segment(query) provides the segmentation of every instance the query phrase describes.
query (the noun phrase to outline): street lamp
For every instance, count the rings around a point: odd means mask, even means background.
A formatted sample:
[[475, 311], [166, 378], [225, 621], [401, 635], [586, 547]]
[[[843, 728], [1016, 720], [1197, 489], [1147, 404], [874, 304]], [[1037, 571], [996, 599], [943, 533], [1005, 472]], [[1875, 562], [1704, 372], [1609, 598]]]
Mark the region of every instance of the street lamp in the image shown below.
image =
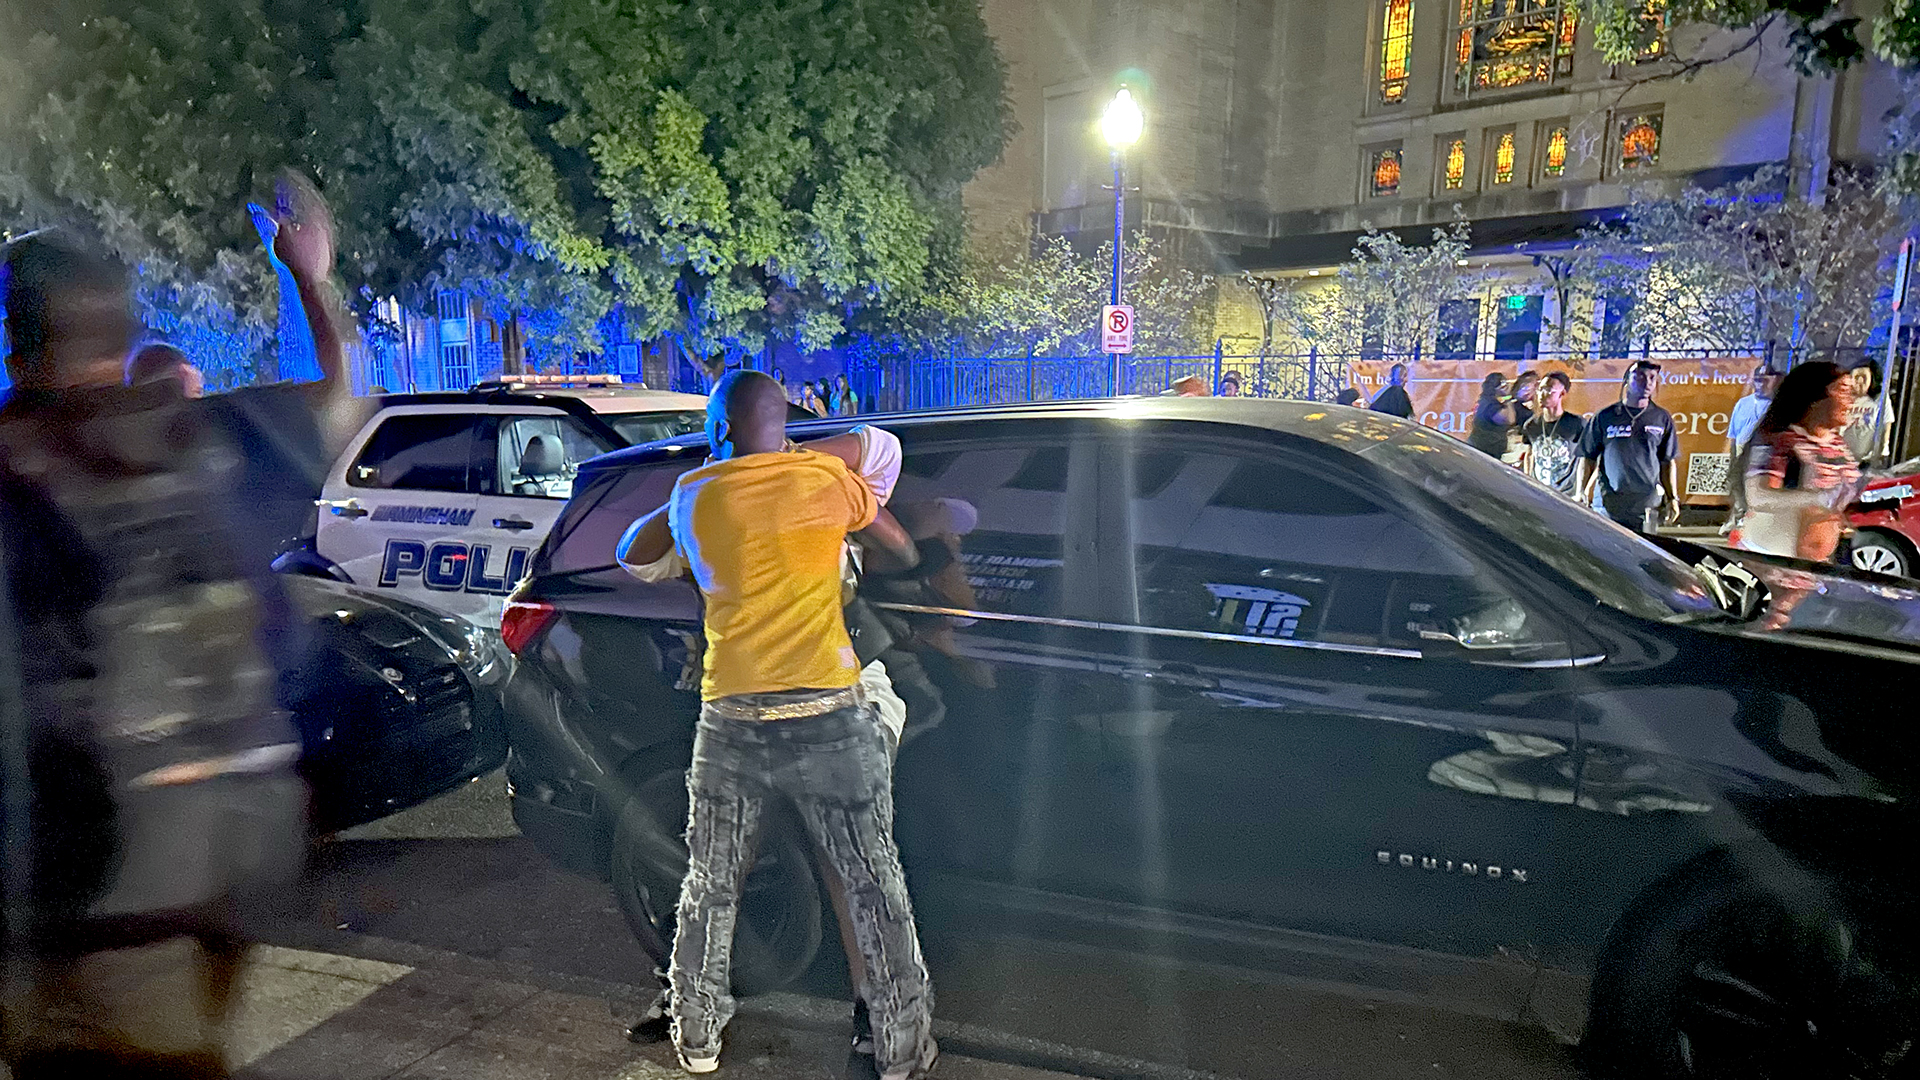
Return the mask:
[[[1101, 122], [1102, 135], [1110, 148], [1114, 173], [1114, 229], [1111, 304], [1117, 306], [1122, 303], [1122, 262], [1124, 246], [1124, 152], [1137, 142], [1142, 132], [1143, 116], [1129, 89], [1123, 84], [1105, 110]], [[1114, 353], [1112, 363], [1112, 384], [1114, 396], [1119, 396], [1121, 388], [1121, 362], [1119, 353]]]

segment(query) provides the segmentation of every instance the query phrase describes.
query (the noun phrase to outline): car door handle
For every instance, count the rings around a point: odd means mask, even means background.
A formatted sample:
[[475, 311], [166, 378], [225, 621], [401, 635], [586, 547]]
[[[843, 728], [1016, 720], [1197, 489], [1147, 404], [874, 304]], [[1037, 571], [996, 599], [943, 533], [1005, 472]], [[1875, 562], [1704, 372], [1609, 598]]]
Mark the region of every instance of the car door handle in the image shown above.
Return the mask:
[[497, 518], [492, 521], [493, 528], [514, 531], [522, 531], [534, 528], [534, 523], [520, 518]]
[[368, 516], [370, 512], [353, 499], [344, 500], [316, 500], [316, 505], [330, 509], [335, 516], [351, 519], [355, 519]]
[[1202, 675], [1191, 669], [1183, 670], [1175, 668], [1122, 668], [1119, 675], [1124, 679], [1160, 686], [1202, 690], [1219, 689], [1218, 679]]

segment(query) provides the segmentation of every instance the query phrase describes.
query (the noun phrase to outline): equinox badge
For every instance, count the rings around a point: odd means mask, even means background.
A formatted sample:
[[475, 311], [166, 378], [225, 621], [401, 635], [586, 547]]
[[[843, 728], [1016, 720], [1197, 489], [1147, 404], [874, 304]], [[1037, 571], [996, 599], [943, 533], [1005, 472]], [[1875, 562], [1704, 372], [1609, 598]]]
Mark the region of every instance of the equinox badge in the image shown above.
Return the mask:
[[1377, 850], [1375, 854], [1376, 861], [1382, 865], [1475, 877], [1483, 877], [1490, 880], [1509, 880], [1519, 883], [1529, 882], [1530, 872], [1525, 869], [1505, 867], [1493, 864], [1440, 858]]

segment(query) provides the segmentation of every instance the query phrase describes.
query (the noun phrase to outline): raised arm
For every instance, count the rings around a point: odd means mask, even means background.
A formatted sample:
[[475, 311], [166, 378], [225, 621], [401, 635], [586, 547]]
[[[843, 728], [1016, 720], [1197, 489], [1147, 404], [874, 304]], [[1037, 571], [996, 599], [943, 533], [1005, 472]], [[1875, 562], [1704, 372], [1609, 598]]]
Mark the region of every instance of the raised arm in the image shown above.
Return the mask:
[[273, 254], [288, 270], [295, 283], [301, 306], [311, 332], [322, 378], [309, 386], [322, 406], [349, 394], [346, 350], [351, 326], [331, 281], [335, 255], [335, 234], [331, 216], [317, 190], [303, 177], [289, 171], [278, 180], [272, 220], [276, 230], [273, 239]]

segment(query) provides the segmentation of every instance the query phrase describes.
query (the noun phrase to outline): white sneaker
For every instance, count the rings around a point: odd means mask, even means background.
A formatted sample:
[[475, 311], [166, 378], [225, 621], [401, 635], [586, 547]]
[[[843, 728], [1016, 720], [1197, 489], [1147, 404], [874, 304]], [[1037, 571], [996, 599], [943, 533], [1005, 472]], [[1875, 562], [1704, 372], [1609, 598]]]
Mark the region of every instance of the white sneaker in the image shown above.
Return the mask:
[[719, 1049], [691, 1052], [677, 1047], [676, 1052], [681, 1067], [690, 1074], [700, 1075], [709, 1074], [717, 1071], [719, 1067]]

